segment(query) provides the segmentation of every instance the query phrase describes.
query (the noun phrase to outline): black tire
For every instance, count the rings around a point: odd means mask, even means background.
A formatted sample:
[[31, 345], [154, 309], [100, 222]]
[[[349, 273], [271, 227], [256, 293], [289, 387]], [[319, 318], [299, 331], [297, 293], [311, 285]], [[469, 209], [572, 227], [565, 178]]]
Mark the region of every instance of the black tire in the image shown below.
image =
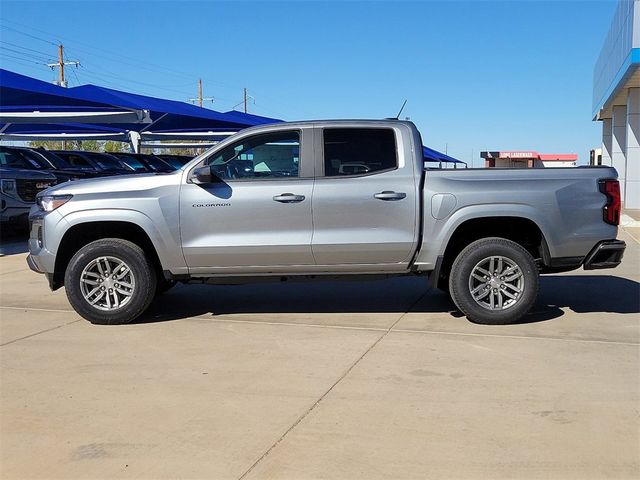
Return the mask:
[[[77, 313], [94, 324], [109, 325], [130, 323], [144, 312], [153, 300], [156, 290], [156, 276], [154, 268], [142, 249], [138, 245], [126, 240], [114, 238], [108, 238], [92, 242], [84, 246], [73, 256], [68, 265], [65, 274], [65, 290], [70, 303]], [[103, 310], [90, 304], [85, 298], [82, 292], [81, 279], [83, 270], [89, 267], [92, 262], [101, 257], [115, 258], [126, 263], [134, 279], [135, 283], [130, 296], [122, 306], [109, 310]], [[100, 278], [99, 282], [105, 282]]]
[[[539, 286], [539, 276], [538, 269], [533, 258], [529, 252], [517, 243], [503, 238], [492, 237], [476, 241], [467, 246], [457, 257], [453, 263], [449, 280], [449, 288], [452, 299], [461, 312], [472, 322], [481, 324], [500, 325], [515, 323], [531, 309], [537, 297]], [[491, 258], [495, 256], [494, 273], [498, 272], [497, 264], [501, 266], [503, 272], [508, 272], [510, 264], [519, 268], [503, 277], [499, 276], [484, 276], [482, 281], [477, 279], [479, 267]], [[486, 296], [475, 300], [471, 290], [480, 289], [477, 294]], [[504, 282], [500, 279], [508, 279], [521, 273], [517, 280]], [[506, 284], [515, 282], [523, 282], [511, 287]], [[502, 263], [498, 264], [498, 257], [502, 257]], [[507, 297], [505, 291], [516, 298]], [[497, 301], [501, 303], [490, 309]], [[481, 305], [489, 302], [491, 305]]]

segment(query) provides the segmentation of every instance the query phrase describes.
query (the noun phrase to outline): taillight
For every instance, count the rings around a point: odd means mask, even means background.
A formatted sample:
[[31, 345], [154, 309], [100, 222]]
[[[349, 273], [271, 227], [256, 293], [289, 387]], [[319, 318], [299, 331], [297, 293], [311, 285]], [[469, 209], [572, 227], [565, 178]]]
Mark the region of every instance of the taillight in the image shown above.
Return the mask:
[[607, 198], [607, 202], [603, 209], [603, 220], [607, 223], [614, 225], [619, 225], [621, 209], [621, 199], [619, 182], [615, 179], [604, 179], [599, 181], [599, 189]]

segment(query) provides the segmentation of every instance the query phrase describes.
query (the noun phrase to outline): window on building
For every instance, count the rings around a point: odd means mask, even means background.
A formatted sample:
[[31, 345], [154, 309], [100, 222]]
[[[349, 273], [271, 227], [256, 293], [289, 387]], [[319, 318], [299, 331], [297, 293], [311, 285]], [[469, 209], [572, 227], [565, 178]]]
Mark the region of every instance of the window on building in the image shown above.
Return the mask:
[[324, 154], [325, 176], [359, 175], [368, 174], [397, 168], [397, 158], [395, 136], [393, 129], [383, 128], [326, 128], [324, 132]]

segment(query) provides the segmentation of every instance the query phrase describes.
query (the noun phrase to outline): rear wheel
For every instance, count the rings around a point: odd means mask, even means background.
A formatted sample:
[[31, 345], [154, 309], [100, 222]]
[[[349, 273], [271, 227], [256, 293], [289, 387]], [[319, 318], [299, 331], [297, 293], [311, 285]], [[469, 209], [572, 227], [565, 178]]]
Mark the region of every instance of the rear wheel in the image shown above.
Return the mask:
[[156, 289], [156, 278], [153, 267], [139, 246], [126, 240], [112, 238], [94, 241], [81, 248], [70, 261], [65, 274], [65, 287], [68, 299], [76, 312], [93, 324], [122, 324], [129, 323], [145, 311], [153, 299]]
[[530, 310], [537, 297], [539, 285], [539, 276], [537, 267], [533, 258], [529, 252], [517, 243], [503, 238], [485, 238], [472, 243], [461, 252], [453, 263], [449, 280], [449, 290], [454, 303], [470, 320], [477, 323], [494, 325], [514, 323]]

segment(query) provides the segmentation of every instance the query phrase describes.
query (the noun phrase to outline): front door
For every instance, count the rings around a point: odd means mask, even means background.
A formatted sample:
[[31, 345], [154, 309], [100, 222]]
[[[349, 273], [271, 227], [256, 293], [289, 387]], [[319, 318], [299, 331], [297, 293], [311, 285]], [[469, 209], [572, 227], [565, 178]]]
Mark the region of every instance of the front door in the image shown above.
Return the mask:
[[183, 251], [191, 274], [204, 273], [232, 273], [236, 267], [239, 273], [286, 271], [295, 265], [314, 265], [311, 249], [312, 225], [311, 199], [314, 179], [305, 173], [313, 160], [305, 145], [303, 130], [277, 130], [273, 132], [247, 136], [220, 150], [215, 151], [205, 160], [205, 164], [211, 165], [219, 180], [206, 186], [187, 182], [182, 186], [180, 212]]

